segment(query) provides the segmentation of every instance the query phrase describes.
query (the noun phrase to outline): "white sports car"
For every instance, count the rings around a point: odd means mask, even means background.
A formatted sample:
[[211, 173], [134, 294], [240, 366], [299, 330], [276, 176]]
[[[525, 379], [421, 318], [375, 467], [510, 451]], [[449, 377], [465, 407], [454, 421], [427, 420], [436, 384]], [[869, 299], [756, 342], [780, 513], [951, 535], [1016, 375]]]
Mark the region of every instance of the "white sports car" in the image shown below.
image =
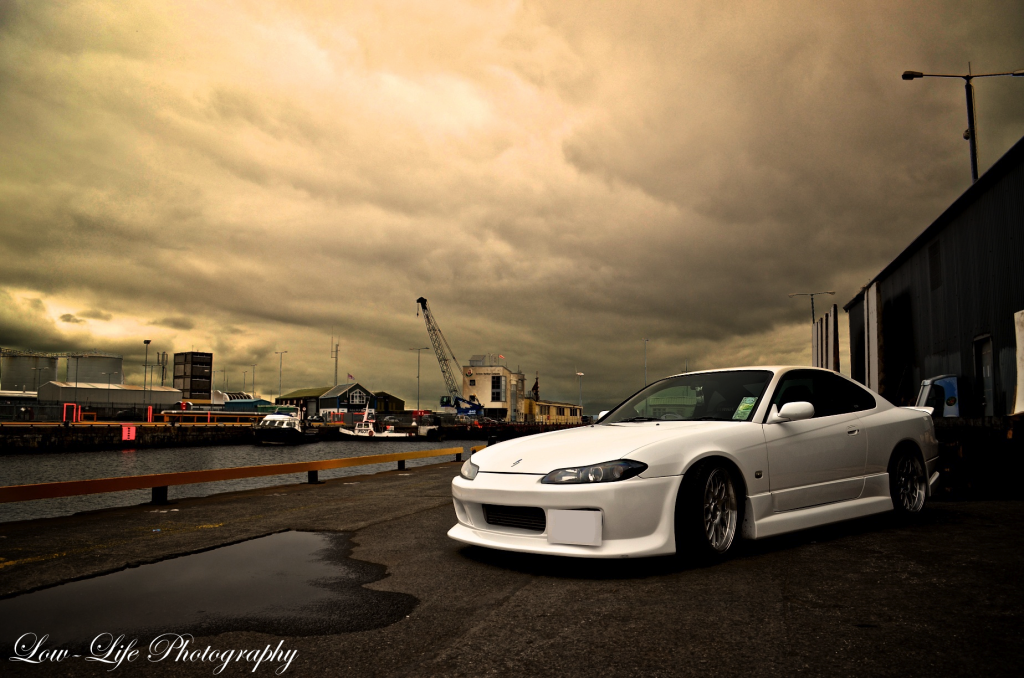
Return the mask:
[[458, 523], [448, 533], [451, 538], [469, 544], [514, 551], [584, 557], [634, 557], [678, 553], [713, 559], [729, 554], [738, 538], [755, 539], [886, 511], [918, 513], [938, 481], [938, 449], [929, 408], [896, 407], [857, 383], [828, 370], [797, 367], [757, 367], [691, 373], [670, 377], [649, 385], [600, 418], [595, 425], [525, 437], [491, 446], [467, 459], [451, 486]]

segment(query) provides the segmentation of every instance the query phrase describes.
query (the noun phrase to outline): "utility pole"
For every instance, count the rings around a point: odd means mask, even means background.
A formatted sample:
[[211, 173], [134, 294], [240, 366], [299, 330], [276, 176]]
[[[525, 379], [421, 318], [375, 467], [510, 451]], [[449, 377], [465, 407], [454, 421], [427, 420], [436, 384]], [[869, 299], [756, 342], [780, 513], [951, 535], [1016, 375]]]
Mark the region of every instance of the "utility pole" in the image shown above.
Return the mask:
[[416, 351], [417, 353], [417, 410], [420, 410], [420, 355], [422, 350], [428, 350], [432, 347], [424, 347], [420, 348], [411, 348], [407, 350], [412, 351]]
[[279, 394], [278, 398], [280, 398], [283, 393], [282, 390], [283, 361], [283, 355], [289, 351], [275, 351], [274, 353], [279, 355]]
[[333, 336], [333, 331], [332, 329], [331, 350], [331, 356], [334, 360], [334, 386], [338, 386], [338, 360], [340, 345], [340, 343], [336, 343]]

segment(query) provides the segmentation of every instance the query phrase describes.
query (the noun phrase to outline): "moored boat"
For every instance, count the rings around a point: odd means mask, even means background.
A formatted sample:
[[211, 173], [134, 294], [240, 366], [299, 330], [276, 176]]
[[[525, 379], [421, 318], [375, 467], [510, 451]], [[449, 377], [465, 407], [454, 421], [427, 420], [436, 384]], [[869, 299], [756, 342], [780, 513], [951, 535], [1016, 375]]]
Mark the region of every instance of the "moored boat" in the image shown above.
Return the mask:
[[255, 428], [256, 441], [262, 444], [298, 444], [315, 441], [320, 436], [317, 428], [308, 425], [299, 418], [286, 414], [269, 414]]

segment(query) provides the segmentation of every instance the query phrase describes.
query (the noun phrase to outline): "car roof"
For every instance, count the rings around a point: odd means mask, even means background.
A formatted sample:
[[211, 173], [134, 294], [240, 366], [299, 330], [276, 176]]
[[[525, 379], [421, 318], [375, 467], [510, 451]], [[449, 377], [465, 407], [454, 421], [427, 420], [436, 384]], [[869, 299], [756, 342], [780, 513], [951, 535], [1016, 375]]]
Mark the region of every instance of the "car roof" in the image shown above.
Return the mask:
[[742, 371], [758, 370], [763, 371], [770, 371], [776, 374], [798, 369], [803, 370], [815, 370], [837, 374], [834, 370], [804, 365], [761, 365], [757, 366], [747, 366], [724, 368], [718, 368], [705, 370], [693, 371], [670, 375], [670, 377], [719, 372]]

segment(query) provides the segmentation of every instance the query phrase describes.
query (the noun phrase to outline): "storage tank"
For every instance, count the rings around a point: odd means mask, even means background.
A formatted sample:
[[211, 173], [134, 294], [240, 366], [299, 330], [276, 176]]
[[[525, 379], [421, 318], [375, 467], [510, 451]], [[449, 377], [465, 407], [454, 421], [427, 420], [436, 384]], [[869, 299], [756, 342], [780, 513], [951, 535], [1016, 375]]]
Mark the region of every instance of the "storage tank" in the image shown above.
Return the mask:
[[124, 384], [123, 357], [106, 354], [80, 354], [69, 356], [67, 360], [67, 371], [66, 382], [71, 383], [89, 383], [104, 384], [108, 383], [108, 374], [110, 378], [109, 384]]
[[44, 354], [36, 354], [16, 352], [4, 352], [0, 357], [0, 390], [35, 392], [39, 384], [58, 379], [57, 370], [57, 358]]

